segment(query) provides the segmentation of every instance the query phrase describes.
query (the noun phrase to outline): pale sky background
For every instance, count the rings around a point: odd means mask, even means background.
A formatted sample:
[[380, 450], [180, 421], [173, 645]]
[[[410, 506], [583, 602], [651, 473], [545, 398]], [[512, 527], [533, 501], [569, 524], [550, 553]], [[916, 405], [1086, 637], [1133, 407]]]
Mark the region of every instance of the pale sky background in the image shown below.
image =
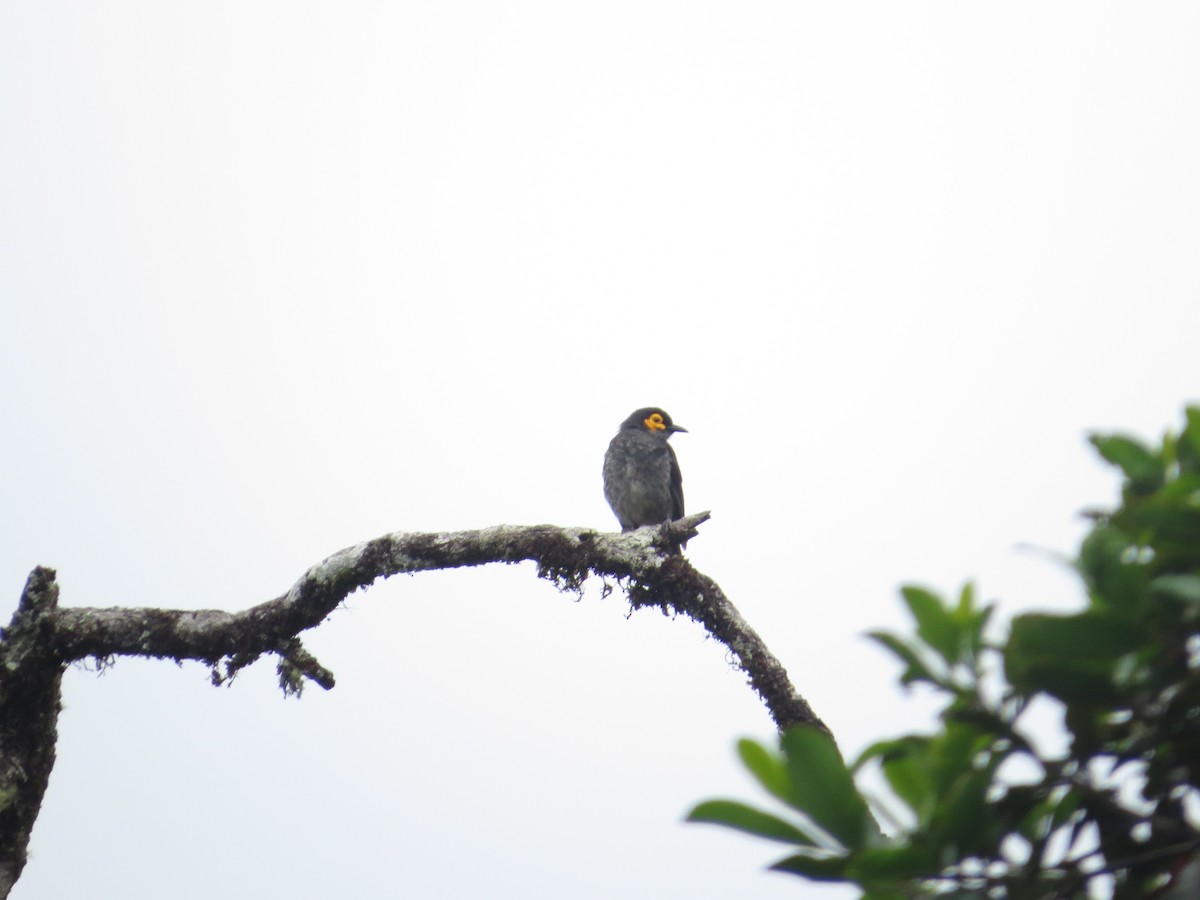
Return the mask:
[[[1078, 510], [1112, 502], [1118, 483], [1084, 443], [1088, 430], [1118, 428], [1156, 439], [1200, 393], [1200, 7], [1193, 3], [570, 3], [50, 2], [0, 3], [0, 617], [6, 622], [33, 565], [58, 569], [64, 604], [242, 608], [277, 595], [326, 554], [384, 532], [543, 522], [614, 529], [599, 478], [605, 444], [632, 408], [660, 404], [692, 432], [675, 438], [690, 509], [714, 512], [688, 551], [758, 629], [850, 756], [875, 739], [930, 726], [930, 704], [895, 689], [896, 666], [862, 634], [906, 624], [895, 589], [909, 580], [952, 591], [970, 577], [1009, 614], [1080, 602], [1066, 572], [1021, 543], [1070, 554], [1084, 529]], [[68, 671], [59, 756], [16, 899], [95, 898], [843, 898], [849, 893], [763, 872], [780, 848], [680, 820], [694, 801], [723, 794], [761, 800], [733, 757], [736, 737], [772, 735], [765, 709], [700, 628], [590, 592], [577, 603], [519, 566], [398, 578], [360, 594], [305, 640], [339, 683], [285, 702], [268, 661], [215, 690], [203, 666], [123, 660], [108, 672]]]

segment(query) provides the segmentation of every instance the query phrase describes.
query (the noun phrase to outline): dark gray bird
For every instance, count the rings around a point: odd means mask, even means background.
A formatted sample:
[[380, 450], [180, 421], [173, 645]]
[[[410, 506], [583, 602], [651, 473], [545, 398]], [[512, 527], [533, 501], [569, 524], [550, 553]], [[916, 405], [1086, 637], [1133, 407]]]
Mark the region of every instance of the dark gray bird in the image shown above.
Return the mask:
[[646, 407], [633, 412], [621, 425], [617, 434], [610, 443], [604, 460], [603, 475], [605, 496], [619, 521], [623, 531], [630, 531], [646, 525], [658, 525], [681, 518], [684, 514], [684, 502], [681, 473], [675, 453], [667, 441], [673, 433], [688, 430], [674, 424], [670, 416], [660, 408]]

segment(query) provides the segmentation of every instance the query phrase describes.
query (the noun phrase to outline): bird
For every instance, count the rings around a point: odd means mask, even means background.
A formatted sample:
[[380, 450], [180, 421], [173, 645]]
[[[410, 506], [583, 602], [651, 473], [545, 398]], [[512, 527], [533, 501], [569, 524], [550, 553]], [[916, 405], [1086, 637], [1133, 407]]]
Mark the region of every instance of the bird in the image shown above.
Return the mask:
[[625, 533], [647, 525], [659, 525], [683, 517], [685, 509], [681, 473], [676, 454], [667, 441], [675, 432], [687, 432], [686, 428], [675, 424], [665, 411], [657, 407], [643, 407], [632, 413], [620, 426], [605, 455], [603, 469], [604, 494]]

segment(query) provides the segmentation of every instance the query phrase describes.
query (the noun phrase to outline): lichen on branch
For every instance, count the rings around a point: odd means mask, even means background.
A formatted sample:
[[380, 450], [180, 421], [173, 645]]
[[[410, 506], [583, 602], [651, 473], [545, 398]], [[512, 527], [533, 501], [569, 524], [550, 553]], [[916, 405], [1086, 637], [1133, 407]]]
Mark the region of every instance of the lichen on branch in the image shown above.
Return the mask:
[[537, 564], [537, 574], [565, 592], [581, 594], [589, 578], [600, 577], [607, 595], [613, 582], [624, 588], [634, 608], [654, 606], [692, 618], [724, 645], [762, 699], [778, 728], [804, 722], [828, 730], [792, 685], [783, 667], [711, 578], [696, 570], [675, 548], [697, 535], [696, 528], [710, 517], [705, 511], [664, 525], [621, 534], [552, 526], [496, 526], [477, 530], [440, 533], [392, 533], [343, 549], [309, 568], [284, 594], [238, 612], [140, 607], [59, 607], [55, 571], [39, 567], [31, 574], [11, 624], [0, 632], [0, 900], [5, 898], [24, 866], [28, 840], [53, 764], [62, 671], [69, 663], [129, 656], [198, 661], [209, 666], [214, 685], [228, 684], [239, 671], [265, 655], [276, 655], [279, 683], [285, 695], [300, 694], [309, 680], [328, 691], [335, 685], [335, 676], [302, 645], [300, 634], [321, 624], [352, 593], [394, 574], [527, 561]]

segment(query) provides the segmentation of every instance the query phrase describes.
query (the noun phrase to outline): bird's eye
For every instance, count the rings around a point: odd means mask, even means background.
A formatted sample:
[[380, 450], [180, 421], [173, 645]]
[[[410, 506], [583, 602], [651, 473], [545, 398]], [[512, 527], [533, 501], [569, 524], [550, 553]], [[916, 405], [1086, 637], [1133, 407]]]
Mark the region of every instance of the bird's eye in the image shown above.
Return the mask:
[[654, 431], [661, 430], [665, 430], [666, 426], [663, 417], [660, 413], [653, 413], [645, 420], [645, 424], [649, 430]]

